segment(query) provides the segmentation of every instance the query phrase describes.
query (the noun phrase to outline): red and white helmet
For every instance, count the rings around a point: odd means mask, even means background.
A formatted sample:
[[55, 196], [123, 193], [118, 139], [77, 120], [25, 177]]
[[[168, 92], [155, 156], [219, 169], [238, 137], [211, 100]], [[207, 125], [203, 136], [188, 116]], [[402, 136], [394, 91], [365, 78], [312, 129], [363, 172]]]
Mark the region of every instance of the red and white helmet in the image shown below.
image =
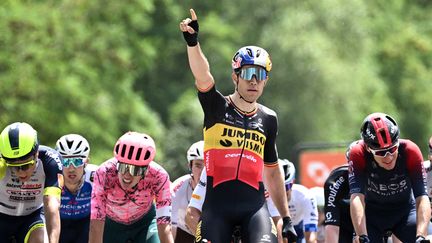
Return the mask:
[[154, 158], [156, 154], [156, 147], [153, 139], [148, 135], [143, 133], [133, 132], [128, 132], [121, 136], [118, 140], [114, 147], [114, 156], [119, 162], [133, 165], [138, 166], [147, 166]]

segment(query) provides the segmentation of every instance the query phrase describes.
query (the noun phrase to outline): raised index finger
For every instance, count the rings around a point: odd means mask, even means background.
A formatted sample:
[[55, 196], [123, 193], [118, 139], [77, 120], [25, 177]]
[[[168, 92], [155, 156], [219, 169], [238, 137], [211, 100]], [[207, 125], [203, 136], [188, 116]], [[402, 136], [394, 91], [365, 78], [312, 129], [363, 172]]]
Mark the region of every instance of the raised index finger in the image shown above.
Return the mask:
[[190, 9], [191, 19], [193, 20], [197, 20], [197, 16], [194, 10], [195, 9]]

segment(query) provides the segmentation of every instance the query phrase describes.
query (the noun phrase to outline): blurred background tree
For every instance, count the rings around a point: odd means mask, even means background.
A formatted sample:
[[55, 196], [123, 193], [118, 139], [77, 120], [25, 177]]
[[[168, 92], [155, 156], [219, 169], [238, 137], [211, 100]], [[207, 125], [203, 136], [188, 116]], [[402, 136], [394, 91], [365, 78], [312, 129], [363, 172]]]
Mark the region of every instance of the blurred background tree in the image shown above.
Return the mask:
[[16, 121], [26, 121], [37, 129], [42, 143], [53, 147], [58, 138], [67, 133], [79, 133], [89, 139], [92, 147], [92, 162], [98, 164], [112, 156], [112, 148], [117, 138], [127, 131], [134, 130], [149, 133], [157, 143], [157, 161], [166, 167], [173, 179], [187, 172], [186, 151], [191, 144], [202, 139], [202, 114], [187, 61], [186, 46], [178, 27], [179, 20], [189, 16], [188, 8], [196, 9], [200, 23], [200, 41], [211, 66], [211, 70], [222, 93], [228, 94], [234, 89], [230, 77], [232, 56], [239, 47], [252, 44], [262, 46], [270, 52], [274, 64], [269, 83], [260, 102], [274, 109], [278, 114], [280, 124], [278, 142], [280, 157], [293, 160], [293, 147], [302, 142], [337, 142], [358, 139], [361, 122], [367, 114], [377, 111], [388, 113], [398, 120], [403, 137], [413, 139], [426, 154], [426, 141], [432, 133], [432, 110], [429, 88], [432, 82], [432, 2], [427, 0], [379, 2], [368, 0], [352, 0], [295, 1], [275, 0], [270, 2], [254, 0], [243, 1], [149, 0], [111, 1], [43, 0], [39, 1], [5, 0], [0, 3], [0, 127]]

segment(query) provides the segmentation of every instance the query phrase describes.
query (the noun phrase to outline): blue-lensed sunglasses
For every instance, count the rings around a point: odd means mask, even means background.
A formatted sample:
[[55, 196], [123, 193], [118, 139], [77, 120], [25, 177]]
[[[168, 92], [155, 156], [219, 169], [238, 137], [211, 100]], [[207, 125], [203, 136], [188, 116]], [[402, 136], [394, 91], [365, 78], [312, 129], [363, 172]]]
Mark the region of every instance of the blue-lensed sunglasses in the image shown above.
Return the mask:
[[240, 70], [239, 74], [241, 78], [247, 81], [253, 80], [252, 79], [254, 75], [257, 81], [262, 81], [266, 79], [267, 77], [267, 72], [264, 68], [255, 66], [250, 66], [252, 67], [245, 67]]
[[63, 167], [68, 168], [71, 164], [76, 168], [83, 166], [85, 162], [83, 158], [64, 158], [63, 157], [62, 162]]

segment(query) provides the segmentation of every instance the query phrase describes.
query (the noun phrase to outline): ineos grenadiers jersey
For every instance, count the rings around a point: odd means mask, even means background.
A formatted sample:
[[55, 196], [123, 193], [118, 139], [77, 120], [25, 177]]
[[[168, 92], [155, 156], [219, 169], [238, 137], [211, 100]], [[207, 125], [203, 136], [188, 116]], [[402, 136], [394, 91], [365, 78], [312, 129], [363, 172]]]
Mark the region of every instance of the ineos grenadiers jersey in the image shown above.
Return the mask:
[[[314, 195], [310, 193], [309, 189], [302, 185], [298, 184], [293, 184], [292, 188], [291, 197], [290, 201], [288, 202], [289, 210], [293, 226], [302, 223], [304, 232], [317, 232], [318, 228], [318, 211], [316, 201]], [[270, 197], [267, 199], [267, 203], [270, 214], [273, 217], [280, 216], [278, 211]]]
[[76, 194], [72, 194], [67, 188], [66, 186], [63, 187], [61, 197], [60, 215], [62, 220], [65, 219], [80, 219], [90, 217], [90, 204], [91, 200], [92, 186], [94, 178], [94, 174], [98, 167], [97, 165], [91, 164], [87, 164], [85, 168], [84, 181]]
[[93, 185], [91, 204], [91, 219], [103, 220], [107, 217], [114, 221], [122, 224], [129, 225], [141, 219], [151, 208], [155, 200], [156, 206], [156, 212], [157, 224], [169, 224], [171, 221], [171, 206], [170, 183], [168, 172], [158, 164], [154, 162], [150, 163], [144, 178], [140, 180], [134, 188], [129, 190], [124, 190], [120, 185], [117, 168], [117, 160], [113, 158], [100, 165], [95, 174]]
[[22, 183], [12, 169], [5, 167], [5, 174], [0, 183], [0, 213], [1, 213], [13, 216], [23, 216], [28, 215], [43, 207], [43, 195], [50, 195], [60, 195], [60, 189], [62, 181], [62, 168], [60, 158], [60, 156], [57, 151], [46, 146], [40, 145], [38, 151], [38, 156], [36, 160], [36, 165], [33, 173], [28, 181]]
[[236, 108], [230, 97], [225, 97], [215, 89], [215, 84], [207, 91], [200, 91], [198, 95], [204, 114], [204, 156], [208, 178], [207, 197], [215, 198], [228, 202], [232, 202], [236, 200], [246, 200], [260, 204], [264, 203], [264, 188], [262, 180], [263, 166], [278, 166], [277, 159], [278, 159], [275, 141], [277, 134], [277, 117], [275, 112], [264, 106], [259, 104], [254, 112], [246, 115]]
[[324, 225], [333, 225], [341, 227], [353, 233], [353, 228], [351, 219], [350, 214], [350, 197], [349, 193], [348, 170], [348, 166], [340, 166], [332, 171], [328, 177], [324, 185], [325, 203], [324, 210], [325, 214], [325, 218]]
[[417, 145], [409, 140], [403, 139], [399, 139], [398, 156], [395, 167], [391, 170], [387, 170], [379, 166], [375, 161], [373, 155], [367, 151], [366, 146], [362, 141], [352, 147], [349, 159], [349, 176], [350, 194], [357, 193], [365, 194], [365, 201], [370, 208], [384, 209], [392, 209], [411, 208], [415, 206], [415, 202], [413, 196], [416, 198], [423, 195], [427, 195], [426, 188], [426, 174], [422, 162], [422, 155]]
[[172, 225], [176, 227], [180, 228], [184, 231], [192, 235], [195, 235], [188, 228], [185, 222], [186, 210], [192, 195], [193, 190], [191, 184], [192, 178], [190, 174], [181, 177], [177, 179], [171, 184], [172, 190], [171, 199], [172, 197]]

